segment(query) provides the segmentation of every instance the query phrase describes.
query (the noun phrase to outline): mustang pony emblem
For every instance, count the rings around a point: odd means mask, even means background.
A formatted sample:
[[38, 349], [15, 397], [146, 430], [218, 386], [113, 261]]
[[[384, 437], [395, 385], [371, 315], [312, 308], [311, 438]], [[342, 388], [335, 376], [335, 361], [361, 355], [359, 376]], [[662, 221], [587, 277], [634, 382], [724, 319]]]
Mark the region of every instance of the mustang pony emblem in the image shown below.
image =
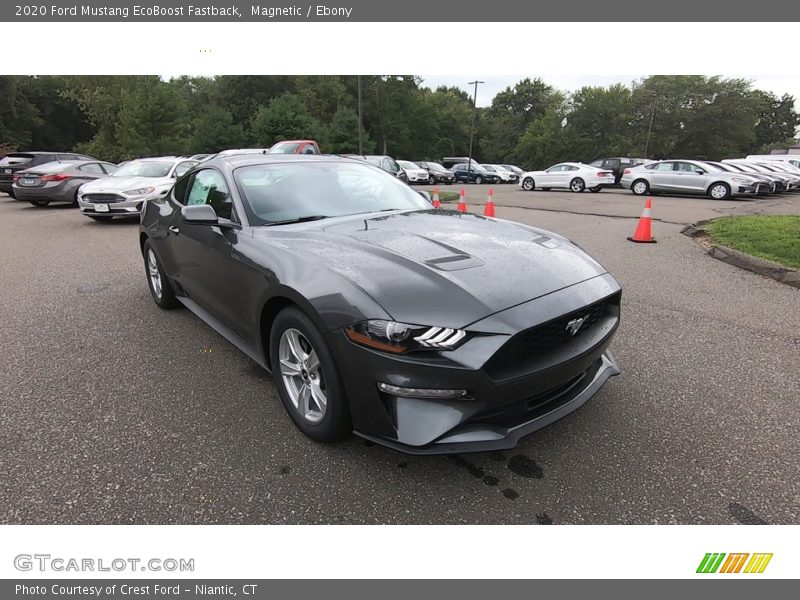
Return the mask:
[[566, 326], [566, 330], [572, 335], [576, 335], [582, 326], [585, 321], [587, 317], [585, 316], [580, 318], [574, 319], [568, 322]]

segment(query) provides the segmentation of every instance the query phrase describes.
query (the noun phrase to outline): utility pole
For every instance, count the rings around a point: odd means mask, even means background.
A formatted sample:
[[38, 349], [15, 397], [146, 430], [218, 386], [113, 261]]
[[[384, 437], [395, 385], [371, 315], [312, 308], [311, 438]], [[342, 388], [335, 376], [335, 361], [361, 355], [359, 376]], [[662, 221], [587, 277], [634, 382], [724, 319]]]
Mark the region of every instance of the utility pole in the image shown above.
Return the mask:
[[474, 85], [473, 106], [473, 112], [470, 136], [469, 150], [468, 173], [467, 183], [469, 183], [471, 173], [472, 159], [473, 143], [477, 110], [476, 100], [477, 102], [477, 86], [486, 82], [477, 80], [469, 83], [469, 85]]
[[362, 108], [362, 94], [361, 77], [359, 74], [357, 77], [357, 91], [358, 113], [358, 154], [363, 156], [363, 131]]
[[653, 93], [653, 100], [651, 108], [651, 112], [649, 124], [643, 158], [648, 159], [648, 151], [649, 145], [652, 129], [656, 107], [657, 96]]

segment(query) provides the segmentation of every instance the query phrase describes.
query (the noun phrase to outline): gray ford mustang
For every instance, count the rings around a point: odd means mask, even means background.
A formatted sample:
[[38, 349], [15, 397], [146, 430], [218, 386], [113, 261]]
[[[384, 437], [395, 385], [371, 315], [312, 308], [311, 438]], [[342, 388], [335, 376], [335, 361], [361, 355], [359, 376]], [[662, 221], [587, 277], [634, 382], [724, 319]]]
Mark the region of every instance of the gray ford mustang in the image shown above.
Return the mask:
[[411, 453], [432, 454], [514, 448], [520, 438], [578, 409], [619, 369], [608, 350], [620, 316], [620, 286], [605, 269], [568, 240], [552, 233], [509, 221], [433, 208], [426, 198], [392, 176], [364, 162], [330, 156], [242, 155], [205, 161], [180, 179], [166, 197], [147, 202], [141, 216], [140, 240], [148, 283], [156, 304], [165, 310], [183, 305], [274, 375], [282, 402], [297, 427], [315, 441], [335, 441], [353, 432], [369, 440]]

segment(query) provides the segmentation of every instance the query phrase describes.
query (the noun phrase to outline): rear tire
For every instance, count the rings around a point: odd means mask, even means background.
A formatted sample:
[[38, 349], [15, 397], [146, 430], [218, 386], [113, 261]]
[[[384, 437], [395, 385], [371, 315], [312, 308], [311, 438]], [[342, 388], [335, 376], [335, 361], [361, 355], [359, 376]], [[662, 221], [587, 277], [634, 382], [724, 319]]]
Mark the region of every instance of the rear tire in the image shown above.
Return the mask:
[[428, 181], [429, 185], [434, 185], [436, 184], [436, 180], [434, 176], [432, 175], [430, 175]]
[[649, 184], [646, 180], [640, 179], [633, 182], [630, 189], [636, 195], [642, 196], [647, 195], [650, 191]]
[[475, 180], [475, 184], [479, 184], [478, 185], [482, 184], [483, 181], [481, 176], [476, 176]]
[[533, 178], [531, 177], [527, 177], [523, 179], [522, 184], [522, 189], [526, 191], [534, 191], [535, 189], [535, 182]]
[[33, 205], [37, 207], [45, 207], [49, 205], [51, 201], [36, 199], [29, 200], [29, 202]]
[[171, 284], [168, 279], [152, 246], [151, 242], [148, 239], [143, 246], [143, 254], [148, 286], [154, 301], [160, 308], [167, 310], [178, 308], [181, 304], [177, 299]]
[[575, 193], [582, 193], [585, 189], [585, 182], [580, 178], [574, 178], [570, 183], [570, 190]]
[[597, 193], [601, 191], [603, 189], [599, 186], [595, 186], [597, 187], [589, 188], [590, 192], [595, 193]]
[[288, 307], [279, 313], [273, 323], [270, 334], [269, 349], [273, 374], [281, 400], [288, 414], [300, 431], [308, 437], [319, 442], [334, 442], [348, 437], [352, 430], [351, 418], [343, 384], [342, 384], [332, 355], [323, 337], [310, 318], [296, 307]]

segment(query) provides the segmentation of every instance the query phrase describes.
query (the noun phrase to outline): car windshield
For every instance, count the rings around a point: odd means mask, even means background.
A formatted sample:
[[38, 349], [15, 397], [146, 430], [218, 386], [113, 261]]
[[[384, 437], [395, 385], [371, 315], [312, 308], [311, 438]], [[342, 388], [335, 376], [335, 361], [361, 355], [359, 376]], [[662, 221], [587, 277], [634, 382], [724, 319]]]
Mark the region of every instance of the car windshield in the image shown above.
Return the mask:
[[18, 167], [31, 162], [35, 156], [28, 154], [8, 154], [0, 160], [0, 167], [7, 167], [11, 166]]
[[274, 154], [294, 154], [301, 145], [299, 142], [281, 142], [274, 145], [269, 151], [269, 153]]
[[112, 176], [117, 177], [150, 177], [154, 178], [167, 177], [174, 163], [165, 161], [138, 161], [134, 160], [122, 166], [114, 172]]
[[395, 161], [404, 169], [419, 169], [420, 167], [416, 164], [410, 161], [401, 160], [397, 160], [399, 161]]
[[487, 171], [493, 172], [497, 172], [497, 171], [493, 166], [489, 165], [481, 165], [482, 168]]
[[349, 162], [316, 162], [265, 164], [241, 167], [235, 171], [235, 177], [242, 196], [249, 221], [254, 225], [268, 225], [272, 223], [305, 219], [331, 217], [391, 210], [423, 210], [431, 207], [425, 199], [402, 182], [383, 171], [367, 165]]
[[75, 164], [75, 161], [53, 161], [29, 168], [27, 171], [42, 173], [50, 173], [62, 171]]
[[433, 162], [429, 162], [427, 163], [429, 170], [433, 171], [442, 172], [447, 172], [448, 170], [440, 164], [438, 163]]

